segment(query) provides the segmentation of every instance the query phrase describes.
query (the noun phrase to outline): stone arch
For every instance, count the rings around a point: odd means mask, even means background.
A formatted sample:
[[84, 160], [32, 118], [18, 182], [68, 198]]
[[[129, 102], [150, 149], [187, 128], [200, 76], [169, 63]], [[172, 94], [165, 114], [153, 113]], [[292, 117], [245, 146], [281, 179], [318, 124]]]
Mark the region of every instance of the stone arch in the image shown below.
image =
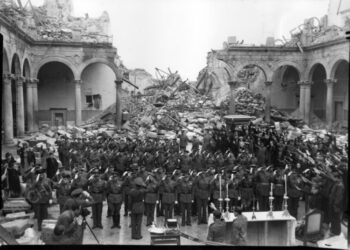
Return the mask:
[[289, 66], [295, 68], [297, 70], [299, 78], [300, 80], [302, 77], [302, 69], [299, 64], [296, 63], [291, 61], [280, 61], [279, 63], [278, 61], [276, 65], [275, 63], [272, 70], [273, 74], [273, 78], [274, 77], [280, 67], [287, 66]]
[[227, 73], [229, 81], [233, 81], [235, 78], [235, 72], [234, 68], [231, 64], [224, 61], [225, 60], [217, 59], [220, 61], [224, 64], [224, 67], [223, 68], [226, 73]]
[[8, 56], [9, 55], [5, 48], [3, 48], [3, 60], [2, 58], [3, 66], [3, 73], [10, 73], [10, 64]]
[[327, 78], [327, 73], [326, 68], [324, 64], [318, 63], [314, 63], [308, 72], [309, 74], [307, 80], [309, 80], [313, 82], [312, 86], [311, 87], [311, 106], [310, 108], [311, 112], [311, 116], [315, 116], [320, 119], [324, 121], [326, 116], [326, 105], [327, 87], [325, 81]]
[[313, 74], [316, 68], [320, 65], [322, 66], [325, 71], [326, 75], [326, 80], [327, 78], [327, 72], [326, 68], [325, 63], [317, 61], [312, 63], [311, 63], [309, 67], [306, 69], [305, 73], [305, 77], [306, 79], [304, 80], [308, 80], [312, 81]]
[[80, 76], [78, 73], [77, 69], [74, 65], [73, 63], [66, 59], [61, 57], [50, 57], [52, 56], [43, 59], [38, 63], [33, 71], [33, 76], [34, 78], [38, 77], [38, 74], [41, 68], [41, 67], [50, 62], [59, 62], [66, 65], [73, 73], [74, 77], [74, 79], [78, 80]]
[[23, 63], [23, 70], [22, 75], [25, 77], [30, 77], [31, 75], [31, 69], [28, 58], [25, 58], [24, 62]]
[[[265, 80], [265, 81], [269, 81], [267, 80], [271, 78], [268, 76], [270, 76], [269, 72], [268, 67], [260, 63], [256, 62], [245, 62], [247, 63], [243, 63], [239, 64], [237, 73], [243, 69], [244, 68], [248, 66], [255, 66], [259, 68], [263, 73]], [[235, 77], [237, 78], [237, 74]]]
[[14, 53], [13, 57], [12, 55], [11, 68], [11, 73], [21, 75], [21, 66], [18, 54], [16, 53]]
[[336, 71], [338, 67], [341, 62], [346, 61], [348, 64], [349, 62], [348, 58], [347, 58], [344, 56], [340, 56], [336, 58], [331, 62], [331, 63], [328, 68], [329, 70], [329, 74], [328, 74], [330, 79], [334, 79]]
[[115, 74], [116, 75], [118, 75], [118, 67], [112, 62], [111, 62], [104, 58], [93, 58], [86, 61], [81, 64], [78, 70], [78, 79], [81, 79], [81, 76], [85, 68], [86, 68], [90, 65], [96, 63], [101, 63], [106, 65], [110, 67]]

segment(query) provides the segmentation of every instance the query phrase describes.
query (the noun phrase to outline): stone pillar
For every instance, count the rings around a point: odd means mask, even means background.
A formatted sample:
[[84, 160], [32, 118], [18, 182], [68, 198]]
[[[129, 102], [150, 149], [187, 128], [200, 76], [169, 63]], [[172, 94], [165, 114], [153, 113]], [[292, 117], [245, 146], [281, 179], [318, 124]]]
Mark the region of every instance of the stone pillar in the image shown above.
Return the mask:
[[235, 106], [235, 97], [234, 90], [238, 84], [238, 82], [236, 81], [229, 81], [228, 83], [230, 86], [230, 99], [229, 110], [229, 114], [231, 115], [235, 114], [236, 111]]
[[37, 132], [39, 129], [38, 104], [38, 84], [39, 80], [37, 79], [32, 79], [32, 88], [33, 106], [33, 132]]
[[270, 123], [271, 121], [271, 89], [272, 81], [266, 81], [265, 84], [266, 88], [266, 92], [265, 109], [265, 122]]
[[304, 120], [307, 125], [311, 124], [310, 123], [311, 113], [310, 115], [311, 107], [311, 87], [313, 83], [312, 81], [305, 81], [303, 82], [304, 88]]
[[300, 118], [304, 120], [305, 118], [305, 90], [304, 86], [303, 81], [299, 81], [298, 84], [300, 87], [300, 95], [299, 99], [300, 97], [299, 104], [299, 112]]
[[27, 108], [28, 132], [33, 132], [34, 124], [33, 106], [33, 97], [32, 84], [32, 80], [27, 78], [26, 81], [27, 94], [27, 98], [26, 102]]
[[333, 90], [334, 84], [338, 81], [334, 79], [327, 79], [323, 81], [326, 83], [327, 87], [326, 107], [326, 118], [327, 124], [329, 127], [330, 128], [332, 124], [333, 120], [334, 113]]
[[16, 76], [15, 81], [16, 79], [16, 94], [17, 98], [16, 103], [16, 115], [17, 133], [17, 137], [22, 138], [24, 137], [25, 125], [24, 110], [24, 106], [23, 87], [24, 77], [20, 76]]
[[13, 79], [13, 75], [11, 74], [3, 74], [3, 101], [4, 109], [3, 119], [2, 117], [4, 124], [3, 123], [4, 131], [4, 144], [12, 144], [14, 143], [13, 138], [13, 116], [12, 103], [12, 99], [11, 80]]
[[115, 81], [116, 85], [116, 113], [115, 124], [118, 129], [120, 129], [122, 125], [122, 118], [121, 101], [121, 96], [122, 86], [123, 80], [119, 80], [121, 79]]
[[75, 88], [75, 125], [78, 126], [81, 124], [82, 119], [81, 94], [81, 86], [82, 80], [74, 80]]

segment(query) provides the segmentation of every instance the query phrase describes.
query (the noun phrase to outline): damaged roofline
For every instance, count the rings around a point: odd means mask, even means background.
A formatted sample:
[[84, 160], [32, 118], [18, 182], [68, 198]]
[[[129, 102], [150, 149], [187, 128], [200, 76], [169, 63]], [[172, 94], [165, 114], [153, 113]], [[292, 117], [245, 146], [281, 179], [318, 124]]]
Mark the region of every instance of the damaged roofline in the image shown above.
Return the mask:
[[28, 35], [21, 29], [20, 29], [16, 23], [12, 22], [5, 16], [1, 13], [0, 14], [0, 23], [4, 24], [5, 27], [27, 43], [32, 46], [59, 46], [66, 47], [64, 46], [71, 47], [94, 47], [113, 48], [113, 47], [112, 43], [94, 43], [67, 41], [68, 42], [62, 41], [56, 41], [36, 40], [34, 39]]
[[[227, 49], [211, 50], [215, 53], [225, 51], [250, 51], [248, 52], [255, 51], [266, 51], [264, 52], [273, 51], [296, 52], [300, 51], [298, 47], [285, 47], [279, 46], [281, 47], [275, 46], [268, 47], [266, 46], [238, 46], [236, 47], [231, 47]], [[346, 38], [344, 37], [333, 40], [317, 44], [307, 46], [303, 47], [303, 50], [308, 51], [310, 51], [324, 47], [326, 47], [347, 42]]]

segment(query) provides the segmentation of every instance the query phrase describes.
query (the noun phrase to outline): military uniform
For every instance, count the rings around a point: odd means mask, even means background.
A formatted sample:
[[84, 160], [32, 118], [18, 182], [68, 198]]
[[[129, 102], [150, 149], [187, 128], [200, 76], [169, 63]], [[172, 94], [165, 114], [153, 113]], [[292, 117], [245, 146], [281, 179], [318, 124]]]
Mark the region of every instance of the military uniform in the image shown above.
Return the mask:
[[174, 206], [176, 199], [177, 196], [176, 183], [172, 180], [169, 178], [171, 177], [167, 177], [167, 179], [163, 181], [162, 180], [161, 186], [163, 186], [162, 203], [162, 204], [164, 207], [164, 222], [166, 223], [168, 218], [169, 219], [173, 217], [173, 214]]
[[297, 182], [297, 176], [295, 173], [291, 172], [290, 172], [287, 177], [287, 194], [289, 199], [288, 200], [288, 210], [291, 216], [295, 217], [297, 219], [298, 208], [299, 204], [299, 200], [302, 193], [301, 192], [297, 187], [298, 183]]
[[272, 177], [272, 182], [274, 185], [273, 194], [274, 198], [273, 202], [274, 206], [274, 210], [281, 211], [283, 210], [283, 206], [282, 208], [283, 202], [283, 198], [285, 190], [285, 182], [283, 177], [281, 174], [277, 174]]
[[154, 220], [154, 214], [155, 208], [157, 201], [159, 204], [159, 194], [158, 189], [159, 191], [159, 185], [156, 179], [150, 176], [148, 180], [146, 180], [147, 188], [146, 188], [144, 200], [145, 204], [145, 207], [147, 219], [146, 227], [147, 226], [151, 225]]
[[[50, 185], [47, 179], [42, 177], [40, 177], [38, 181], [34, 183], [31, 189], [33, 191], [36, 193], [37, 197], [33, 202], [34, 206], [35, 217], [37, 218], [38, 226], [38, 231], [42, 231], [41, 230], [42, 221], [48, 217], [48, 205], [51, 198], [52, 192]], [[39, 169], [37, 173], [37, 174], [41, 174], [46, 170], [42, 169]]]
[[65, 203], [70, 196], [71, 190], [72, 192], [71, 186], [72, 188], [71, 181], [68, 179], [69, 175], [65, 174], [63, 174], [62, 179], [61, 178], [58, 182], [54, 187], [55, 187], [57, 191], [56, 193], [57, 197], [57, 201], [59, 205], [60, 211], [61, 214], [63, 212], [63, 208]]
[[141, 232], [142, 218], [144, 211], [144, 205], [143, 201], [145, 192], [145, 185], [142, 179], [138, 177], [138, 178], [135, 179], [135, 187], [132, 188], [129, 193], [129, 206], [131, 210], [131, 221], [132, 235], [132, 239], [136, 239], [137, 240], [142, 238]]
[[242, 204], [244, 211], [251, 211], [253, 203], [254, 195], [253, 184], [253, 180], [251, 175], [246, 175], [243, 179], [241, 183], [241, 194]]
[[[101, 180], [99, 176], [94, 176], [92, 180], [90, 181], [89, 186], [89, 191], [94, 201], [94, 203], [92, 206], [93, 227], [94, 228], [103, 228], [101, 220], [102, 214], [103, 202], [105, 198], [106, 185], [106, 181], [102, 180]], [[93, 172], [95, 174], [99, 174], [98, 170]]]
[[221, 220], [217, 220], [209, 226], [209, 229], [207, 239], [209, 241], [211, 241], [223, 243], [225, 242], [226, 234], [226, 222]]
[[110, 215], [112, 216], [113, 220], [113, 224], [111, 228], [115, 228], [116, 227], [120, 228], [120, 210], [123, 200], [123, 191], [122, 193], [123, 182], [119, 180], [115, 172], [109, 179], [107, 183], [107, 197], [108, 207], [110, 210]]
[[184, 225], [186, 224], [190, 226], [191, 225], [192, 207], [192, 203], [194, 199], [194, 191], [192, 187], [193, 185], [192, 180], [188, 177], [183, 177], [183, 178], [179, 180], [177, 187], [177, 191], [179, 195], [179, 199], [181, 211], [182, 222], [182, 226], [186, 226]]
[[241, 200], [239, 187], [240, 183], [240, 179], [237, 177], [232, 180], [228, 180], [228, 196], [230, 200], [229, 205], [229, 210], [231, 210], [232, 212], [233, 207], [242, 205], [241, 204]]
[[193, 185], [195, 186], [195, 195], [197, 203], [197, 208], [198, 224], [203, 224], [201, 223], [207, 224], [207, 215], [208, 201], [210, 198], [210, 187], [209, 178], [203, 174], [198, 175], [195, 180]]
[[270, 188], [269, 184], [269, 180], [265, 171], [259, 171], [255, 179], [256, 187], [256, 194], [259, 205], [259, 211], [268, 211], [269, 209], [269, 192]]
[[330, 219], [331, 226], [330, 228], [330, 232], [335, 235], [340, 235], [341, 231], [341, 215], [343, 211], [343, 206], [344, 190], [344, 186], [341, 180], [337, 180], [334, 184], [331, 189], [328, 207], [329, 205]]
[[244, 215], [240, 214], [241, 215], [237, 215], [236, 219], [232, 222], [233, 235], [231, 243], [232, 244], [236, 246], [242, 246], [246, 245], [247, 239], [247, 219]]

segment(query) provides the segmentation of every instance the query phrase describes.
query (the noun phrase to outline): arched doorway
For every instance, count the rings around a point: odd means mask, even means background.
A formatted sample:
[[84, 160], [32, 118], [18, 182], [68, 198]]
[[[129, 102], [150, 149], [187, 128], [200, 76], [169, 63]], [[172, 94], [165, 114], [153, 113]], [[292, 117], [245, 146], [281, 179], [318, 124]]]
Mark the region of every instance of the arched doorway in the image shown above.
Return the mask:
[[[25, 131], [28, 131], [28, 113], [27, 96], [28, 98], [27, 93], [28, 88], [27, 85], [28, 83], [25, 81], [24, 81], [23, 85], [23, 89], [24, 105], [25, 103], [24, 108], [25, 128]], [[29, 59], [25, 59], [23, 66], [23, 77], [28, 78], [30, 77], [30, 66], [28, 60]]]
[[348, 127], [348, 113], [349, 85], [348, 87], [349, 81], [349, 63], [344, 60], [340, 60], [334, 65], [333, 70], [333, 75], [331, 78], [338, 80], [334, 85], [333, 93], [334, 111], [334, 115], [333, 117], [335, 122], [339, 122], [343, 126]]
[[45, 64], [39, 69], [38, 76], [39, 81], [38, 86], [38, 118], [39, 125], [45, 123], [54, 126], [65, 126], [68, 124], [74, 124], [75, 116], [75, 96], [74, 75], [72, 70], [66, 65], [60, 62], [53, 61]]
[[281, 110], [286, 112], [291, 113], [298, 109], [299, 105], [300, 95], [300, 86], [297, 84], [300, 79], [300, 72], [294, 67], [289, 65], [285, 65], [278, 68], [275, 72], [273, 78], [273, 83], [271, 87], [271, 105]]
[[[17, 121], [16, 117], [17, 113], [17, 98], [16, 85], [16, 81], [17, 80], [13, 79], [11, 84], [12, 100], [12, 105], [13, 121], [13, 125], [14, 137], [17, 137]], [[20, 62], [19, 58], [17, 54], [14, 54], [12, 58], [11, 69], [11, 73], [17, 76], [21, 76], [21, 69]]]
[[265, 84], [264, 84], [267, 79], [266, 73], [262, 67], [258, 65], [252, 64], [248, 64], [240, 69], [237, 74], [236, 76], [239, 82], [245, 87], [251, 90], [256, 93], [264, 93], [265, 89]]
[[99, 62], [95, 62], [86, 66], [83, 70], [81, 74], [82, 86], [81, 84], [82, 117], [82, 121], [85, 121], [96, 115], [100, 113], [111, 105], [115, 103], [116, 99], [116, 92], [115, 81], [116, 77], [114, 71], [107, 65], [103, 63]]
[[310, 79], [313, 83], [311, 89], [311, 108], [310, 106], [311, 113], [309, 114], [313, 114], [323, 121], [325, 121], [326, 117], [326, 103], [327, 87], [325, 82], [323, 81], [326, 79], [327, 75], [326, 76], [326, 71], [323, 65], [319, 63], [317, 63], [311, 68], [310, 75]]

